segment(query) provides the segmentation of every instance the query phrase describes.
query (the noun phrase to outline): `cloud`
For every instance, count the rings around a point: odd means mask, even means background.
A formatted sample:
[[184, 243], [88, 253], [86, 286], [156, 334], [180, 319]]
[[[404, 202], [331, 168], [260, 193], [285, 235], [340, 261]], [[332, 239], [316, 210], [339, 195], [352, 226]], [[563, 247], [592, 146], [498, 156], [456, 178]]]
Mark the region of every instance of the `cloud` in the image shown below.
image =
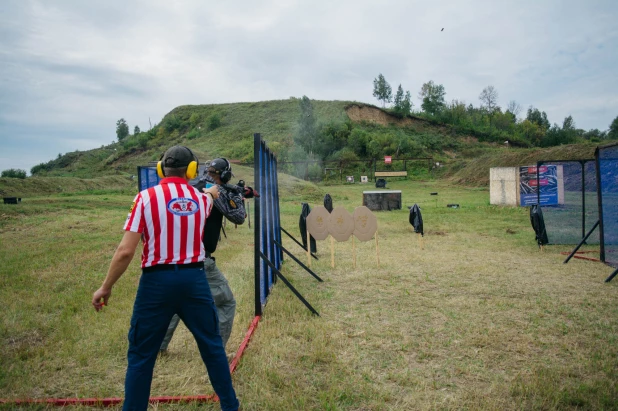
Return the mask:
[[477, 105], [480, 91], [488, 85], [495, 85], [502, 106], [515, 99], [524, 107], [533, 105], [547, 112], [552, 122], [560, 123], [568, 114], [573, 115], [578, 127], [604, 129], [618, 113], [618, 82], [614, 81], [618, 52], [617, 4], [610, 0], [589, 2], [549, 0], [541, 2], [529, 0], [513, 3], [478, 0], [470, 2], [443, 0], [432, 2], [396, 0], [386, 2], [342, 0], [337, 2], [280, 0], [223, 2], [148, 0], [89, 2], [80, 1], [4, 0], [0, 5], [0, 149], [24, 164], [34, 158], [29, 147], [35, 141], [43, 141], [35, 154], [49, 160], [61, 152], [98, 147], [115, 139], [115, 122], [123, 116], [132, 127], [148, 128], [148, 117], [154, 122], [178, 105], [223, 103], [277, 99], [306, 95], [312, 98], [376, 102], [372, 96], [372, 80], [381, 72], [395, 89], [400, 84], [415, 97], [423, 82], [430, 80], [445, 86], [447, 99], [458, 99]]

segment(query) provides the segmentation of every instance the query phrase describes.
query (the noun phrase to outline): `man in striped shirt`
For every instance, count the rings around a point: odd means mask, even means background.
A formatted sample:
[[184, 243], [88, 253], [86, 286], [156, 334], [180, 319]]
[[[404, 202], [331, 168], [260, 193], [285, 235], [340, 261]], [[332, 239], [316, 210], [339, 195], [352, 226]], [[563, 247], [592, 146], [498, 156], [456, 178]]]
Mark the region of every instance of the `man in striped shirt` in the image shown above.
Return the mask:
[[[246, 214], [242, 192], [233, 189], [233, 187], [227, 184], [232, 176], [232, 170], [229, 161], [223, 158], [218, 158], [211, 161], [203, 177], [194, 187], [198, 189], [214, 184], [218, 187], [219, 196], [214, 202], [212, 212], [209, 216], [204, 232], [203, 242], [206, 254], [204, 263], [209, 284], [217, 310], [219, 321], [220, 334], [225, 348], [231, 334], [234, 321], [236, 306], [236, 301], [227, 280], [216, 264], [214, 254], [221, 234], [223, 217], [227, 218], [230, 222], [240, 225], [244, 223]], [[175, 315], [170, 323], [160, 349], [161, 353], [166, 353], [168, 346], [179, 323], [180, 319]], [[254, 192], [251, 187], [245, 187], [246, 192], [252, 196]]]
[[129, 336], [128, 365], [125, 383], [125, 399], [122, 410], [147, 410], [153, 371], [159, 348], [173, 314], [178, 314], [195, 338], [212, 385], [220, 400], [222, 410], [227, 411], [237, 410], [239, 406], [232, 384], [229, 367], [219, 331], [217, 313], [204, 270], [205, 250], [202, 241], [204, 226], [218, 192], [216, 186], [204, 190], [205, 195], [189, 185], [188, 167], [195, 169], [196, 164], [190, 164], [197, 160], [187, 147], [175, 146], [167, 150], [160, 164], [165, 176], [157, 186], [144, 190], [137, 195], [124, 226], [125, 234], [113, 257], [103, 285], [93, 294], [92, 304], [97, 311], [109, 303], [112, 287], [127, 269], [141, 237], [143, 245], [142, 254], [142, 273], [135, 301]]

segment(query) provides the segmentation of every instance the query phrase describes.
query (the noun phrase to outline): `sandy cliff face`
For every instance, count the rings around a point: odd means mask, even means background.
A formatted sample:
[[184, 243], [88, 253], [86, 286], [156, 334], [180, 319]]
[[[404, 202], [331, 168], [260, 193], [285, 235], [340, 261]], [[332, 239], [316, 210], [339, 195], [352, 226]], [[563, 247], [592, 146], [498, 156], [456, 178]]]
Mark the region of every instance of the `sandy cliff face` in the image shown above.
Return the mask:
[[351, 105], [346, 110], [346, 112], [352, 121], [359, 122], [364, 121], [377, 123], [383, 125], [396, 124], [402, 126], [418, 125], [419, 126], [426, 126], [430, 124], [428, 121], [420, 118], [412, 117], [399, 118], [390, 114], [387, 112], [373, 106], [355, 105]]
[[[403, 118], [399, 118], [388, 113], [376, 107], [359, 104], [353, 104], [346, 108], [346, 112], [349, 118], [354, 122], [371, 122], [385, 126], [393, 124], [401, 126], [414, 128], [417, 132], [421, 132], [429, 130], [443, 134], [453, 134], [453, 130], [441, 125], [434, 124], [427, 120], [421, 118], [410, 116]], [[469, 143], [479, 141], [475, 137], [463, 135], [459, 135], [459, 138]]]
[[395, 124], [402, 125], [410, 125], [415, 122], [410, 118], [405, 118], [401, 119], [391, 115], [377, 108], [369, 106], [351, 105], [345, 110], [350, 119], [355, 122], [360, 122], [364, 121], [377, 123], [383, 125]]

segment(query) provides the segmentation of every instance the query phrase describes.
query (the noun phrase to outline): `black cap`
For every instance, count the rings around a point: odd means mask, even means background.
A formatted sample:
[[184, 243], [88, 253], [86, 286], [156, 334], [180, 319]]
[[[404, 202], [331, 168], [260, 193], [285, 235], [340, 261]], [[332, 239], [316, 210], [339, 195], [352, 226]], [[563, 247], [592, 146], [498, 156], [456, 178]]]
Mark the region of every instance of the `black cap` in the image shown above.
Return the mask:
[[215, 169], [218, 174], [219, 174], [224, 171], [231, 171], [231, 166], [227, 159], [221, 158], [216, 158], [210, 162], [209, 167]]
[[193, 153], [186, 147], [182, 146], [173, 146], [166, 151], [162, 159], [162, 163], [164, 167], [173, 168], [180, 168], [187, 167], [191, 162], [195, 160]]

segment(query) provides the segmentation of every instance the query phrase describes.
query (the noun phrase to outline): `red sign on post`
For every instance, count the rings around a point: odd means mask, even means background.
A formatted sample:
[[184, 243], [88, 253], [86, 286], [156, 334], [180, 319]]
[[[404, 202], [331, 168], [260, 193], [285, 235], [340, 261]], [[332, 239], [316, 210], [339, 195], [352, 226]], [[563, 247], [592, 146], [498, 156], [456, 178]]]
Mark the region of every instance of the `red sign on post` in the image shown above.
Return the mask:
[[392, 162], [392, 156], [385, 156], [384, 158], [385, 164], [391, 164]]

